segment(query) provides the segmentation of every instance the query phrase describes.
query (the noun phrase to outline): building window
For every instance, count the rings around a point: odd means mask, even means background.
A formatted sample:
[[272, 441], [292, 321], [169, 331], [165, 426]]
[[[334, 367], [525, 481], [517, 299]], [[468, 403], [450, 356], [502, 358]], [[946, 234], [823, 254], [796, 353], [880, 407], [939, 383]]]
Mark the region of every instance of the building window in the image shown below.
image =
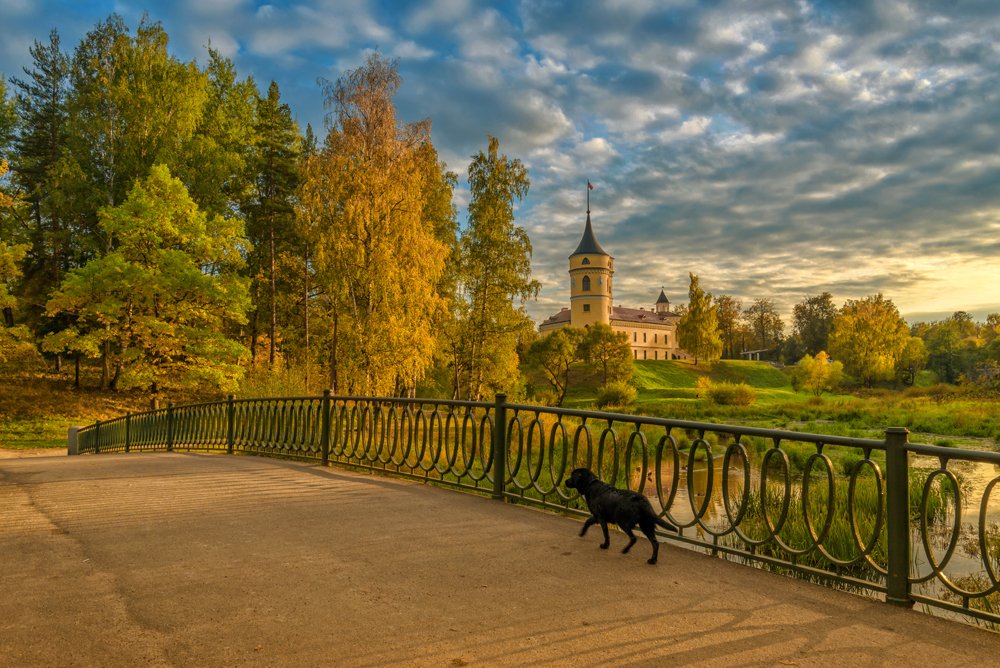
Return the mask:
[[658, 351], [654, 350], [654, 361], [658, 360]]
[[643, 359], [646, 360], [647, 358], [647, 352], [644, 348], [643, 353]]
[[659, 335], [654, 333], [654, 344], [657, 343], [658, 336]]
[[584, 276], [582, 280], [582, 291], [591, 291], [591, 282], [589, 276]]
[[643, 336], [643, 342], [646, 343], [647, 339], [647, 335], [644, 331]]
[[637, 342], [637, 333], [635, 332], [633, 332], [633, 342]]
[[589, 265], [590, 263], [589, 259], [590, 258], [584, 257], [581, 263], [583, 265]]
[[638, 351], [636, 350], [634, 350], [634, 358], [637, 359], [638, 359]]
[[583, 312], [590, 312], [590, 304], [583, 304]]

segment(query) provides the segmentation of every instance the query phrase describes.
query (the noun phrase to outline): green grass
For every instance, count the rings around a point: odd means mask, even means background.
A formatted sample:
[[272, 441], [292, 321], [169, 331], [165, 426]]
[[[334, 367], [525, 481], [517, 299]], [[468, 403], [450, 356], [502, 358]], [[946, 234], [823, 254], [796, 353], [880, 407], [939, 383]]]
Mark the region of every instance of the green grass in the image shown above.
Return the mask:
[[[629, 412], [666, 418], [775, 428], [843, 436], [880, 438], [887, 427], [906, 427], [913, 433], [911, 441], [926, 443], [944, 442], [955, 446], [992, 449], [1000, 439], [1000, 399], [984, 396], [974, 396], [951, 386], [948, 392], [930, 392], [925, 389], [860, 391], [856, 394], [825, 394], [820, 397], [794, 390], [786, 374], [766, 363], [724, 360], [710, 366], [681, 361], [636, 361], [633, 383], [638, 387], [638, 397]], [[714, 383], [745, 383], [756, 389], [756, 400], [751, 406], [720, 406], [699, 395], [697, 384], [702, 377]], [[564, 406], [581, 409], [594, 409], [598, 389], [589, 371], [582, 370], [574, 377]]]

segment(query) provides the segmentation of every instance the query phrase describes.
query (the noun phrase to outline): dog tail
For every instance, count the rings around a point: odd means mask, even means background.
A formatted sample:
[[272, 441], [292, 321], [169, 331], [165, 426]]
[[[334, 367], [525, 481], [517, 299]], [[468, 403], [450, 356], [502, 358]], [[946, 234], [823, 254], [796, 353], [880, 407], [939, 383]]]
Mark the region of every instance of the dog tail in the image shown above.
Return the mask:
[[679, 533], [679, 529], [677, 527], [658, 516], [656, 516], [655, 519], [656, 524], [662, 528], [675, 533]]

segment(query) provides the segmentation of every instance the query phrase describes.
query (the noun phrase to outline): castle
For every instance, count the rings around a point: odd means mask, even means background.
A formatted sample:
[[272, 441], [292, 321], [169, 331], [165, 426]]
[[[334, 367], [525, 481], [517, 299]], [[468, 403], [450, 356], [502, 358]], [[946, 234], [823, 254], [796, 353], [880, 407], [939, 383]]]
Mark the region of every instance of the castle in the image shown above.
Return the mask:
[[670, 311], [670, 303], [662, 289], [653, 307], [648, 310], [644, 308], [627, 308], [613, 305], [614, 258], [603, 249], [594, 235], [590, 214], [589, 193], [586, 224], [583, 236], [575, 251], [569, 256], [570, 306], [551, 316], [539, 325], [539, 332], [544, 335], [562, 327], [587, 327], [596, 323], [608, 324], [615, 332], [625, 332], [636, 360], [659, 360], [686, 359], [691, 356], [679, 347], [676, 330], [680, 315]]

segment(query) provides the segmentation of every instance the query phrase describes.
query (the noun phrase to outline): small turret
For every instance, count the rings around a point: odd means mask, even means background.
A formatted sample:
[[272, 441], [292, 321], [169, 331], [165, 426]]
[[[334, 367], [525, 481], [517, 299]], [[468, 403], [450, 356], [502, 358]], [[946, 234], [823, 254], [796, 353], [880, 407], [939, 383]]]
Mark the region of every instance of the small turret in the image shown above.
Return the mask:
[[661, 291], [654, 308], [656, 313], [666, 313], [670, 311], [670, 304], [668, 299], [665, 294], [664, 290], [661, 287]]

